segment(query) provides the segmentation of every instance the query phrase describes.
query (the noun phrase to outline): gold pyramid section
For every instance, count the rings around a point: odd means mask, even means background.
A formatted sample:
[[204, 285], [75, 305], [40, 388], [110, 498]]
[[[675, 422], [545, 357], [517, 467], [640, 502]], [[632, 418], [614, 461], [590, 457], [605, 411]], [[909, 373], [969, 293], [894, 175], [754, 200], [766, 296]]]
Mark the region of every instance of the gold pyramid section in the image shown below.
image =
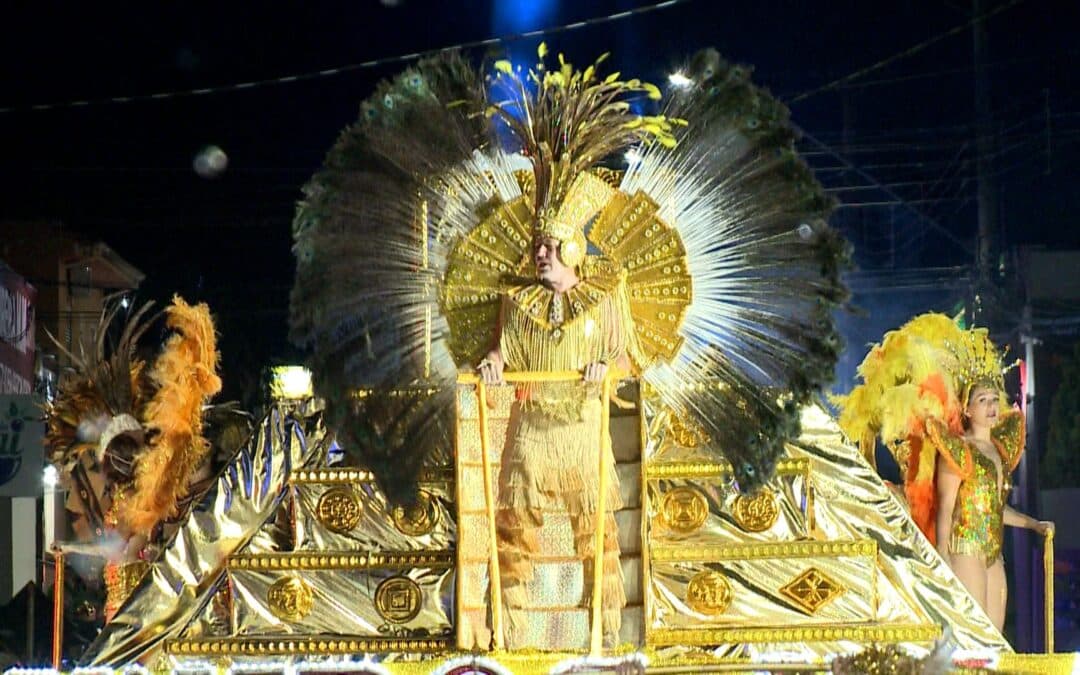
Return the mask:
[[[475, 391], [461, 386], [458, 393], [457, 466], [430, 466], [423, 476], [423, 500], [411, 511], [391, 508], [366, 471], [325, 465], [332, 442], [315, 402], [273, 408], [213, 490], [189, 516], [168, 549], [84, 657], [84, 664], [122, 665], [160, 653], [172, 665], [193, 659], [247, 659], [378, 653], [394, 658], [424, 658], [490, 648], [486, 532]], [[1008, 650], [1007, 644], [909, 519], [902, 505], [821, 409], [808, 407], [803, 416], [803, 436], [789, 448], [767, 490], [755, 496], [742, 495], [704, 436], [664, 408], [655, 393], [645, 391], [633, 412], [613, 410], [611, 427], [625, 507], [617, 513], [628, 607], [623, 611], [621, 641], [674, 664], [708, 654], [710, 660], [816, 659], [881, 642], [926, 647], [949, 625], [953, 642], [963, 648]], [[589, 611], [579, 607], [581, 571], [570, 566], [537, 576], [553, 590], [552, 605], [536, 613], [535, 632], [554, 651], [583, 651], [587, 645]], [[494, 388], [489, 433], [493, 472], [497, 472], [513, 390]], [[581, 625], [580, 635], [544, 631], [554, 610], [567, 613], [560, 625]]]
[[816, 406], [802, 412], [802, 435], [797, 443], [789, 443], [773, 480], [755, 496], [740, 493], [728, 465], [716, 462], [707, 437], [663, 406], [655, 392], [646, 392], [642, 399], [643, 453], [642, 527], [644, 643], [655, 648], [709, 647], [717, 657], [762, 659], [779, 653], [796, 660], [812, 660], [831, 654], [852, 652], [869, 643], [899, 643], [923, 648], [941, 637], [944, 625], [950, 628], [952, 641], [960, 648], [1006, 650], [1010, 647], [909, 518], [905, 508], [856, 449], [846, 443], [832, 418]]

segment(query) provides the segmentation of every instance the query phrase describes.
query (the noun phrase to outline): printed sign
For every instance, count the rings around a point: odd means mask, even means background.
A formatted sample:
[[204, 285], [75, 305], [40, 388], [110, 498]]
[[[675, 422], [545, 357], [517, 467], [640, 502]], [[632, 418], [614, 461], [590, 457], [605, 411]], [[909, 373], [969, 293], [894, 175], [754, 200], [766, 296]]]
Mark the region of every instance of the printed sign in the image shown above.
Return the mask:
[[32, 497], [41, 495], [43, 488], [44, 453], [43, 444], [45, 425], [38, 398], [30, 395], [0, 395], [0, 497]]
[[32, 392], [33, 384], [35, 349], [34, 320], [34, 302], [37, 291], [20, 276], [9, 269], [0, 265], [0, 393], [5, 394], [13, 393], [28, 394]]

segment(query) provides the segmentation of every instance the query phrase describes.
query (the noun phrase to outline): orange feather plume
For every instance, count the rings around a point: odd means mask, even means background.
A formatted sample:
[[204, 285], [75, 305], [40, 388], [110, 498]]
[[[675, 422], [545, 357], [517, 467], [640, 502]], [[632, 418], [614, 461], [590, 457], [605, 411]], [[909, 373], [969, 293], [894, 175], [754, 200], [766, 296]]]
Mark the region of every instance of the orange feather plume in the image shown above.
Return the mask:
[[219, 358], [213, 321], [206, 304], [191, 306], [176, 295], [167, 311], [167, 325], [176, 331], [167, 341], [150, 374], [158, 389], [144, 410], [143, 424], [152, 435], [150, 445], [138, 463], [131, 495], [119, 504], [118, 525], [128, 534], [148, 534], [161, 520], [177, 515], [178, 503], [186, 494], [190, 480], [207, 455], [211, 444], [202, 435], [203, 406], [221, 389], [221, 380], [217, 373]]

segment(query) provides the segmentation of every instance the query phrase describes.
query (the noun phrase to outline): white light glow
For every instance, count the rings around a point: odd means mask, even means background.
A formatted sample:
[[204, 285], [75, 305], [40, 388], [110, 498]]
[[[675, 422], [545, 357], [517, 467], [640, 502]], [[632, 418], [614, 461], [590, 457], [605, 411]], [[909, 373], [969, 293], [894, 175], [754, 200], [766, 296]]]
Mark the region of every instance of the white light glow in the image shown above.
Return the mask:
[[677, 88], [685, 88], [690, 87], [694, 83], [692, 79], [687, 76], [681, 71], [676, 71], [668, 75], [669, 84]]
[[302, 366], [280, 366], [272, 368], [271, 395], [276, 400], [297, 400], [311, 397], [313, 393], [311, 372]]
[[45, 467], [43, 474], [43, 483], [46, 488], [50, 489], [55, 488], [58, 483], [58, 473], [55, 466], [50, 465]]

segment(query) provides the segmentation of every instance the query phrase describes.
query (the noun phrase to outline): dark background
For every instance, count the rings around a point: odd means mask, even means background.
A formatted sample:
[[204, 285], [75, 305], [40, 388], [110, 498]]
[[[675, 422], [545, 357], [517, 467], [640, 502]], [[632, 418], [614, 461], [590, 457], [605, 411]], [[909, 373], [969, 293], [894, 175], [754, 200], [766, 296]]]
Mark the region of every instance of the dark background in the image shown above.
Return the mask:
[[[850, 346], [839, 367], [836, 389], [846, 391], [868, 342], [922, 310], [962, 308], [972, 300], [977, 226], [975, 72], [972, 25], [976, 10], [985, 15], [987, 53], [982, 62], [991, 91], [990, 166], [997, 197], [995, 236], [996, 332], [1018, 348], [1022, 247], [1079, 248], [1080, 100], [1076, 2], [1040, 0], [939, 0], [876, 2], [846, 0], [729, 2], [688, 0], [650, 12], [651, 2], [538, 0], [439, 2], [358, 0], [338, 3], [43, 3], [4, 10], [0, 58], [0, 220], [58, 220], [70, 231], [104, 241], [147, 275], [139, 298], [166, 301], [173, 292], [211, 305], [221, 331], [225, 395], [253, 406], [265, 365], [303, 360], [285, 338], [292, 270], [290, 222], [302, 186], [378, 80], [402, 69], [402, 60], [369, 67], [356, 64], [502, 36], [514, 57], [530, 61], [540, 38], [513, 38], [522, 32], [551, 28], [544, 40], [579, 64], [610, 50], [609, 68], [661, 84], [683, 59], [702, 47], [714, 46], [729, 59], [755, 66], [755, 80], [789, 104], [796, 124], [806, 133], [799, 146], [821, 180], [842, 203], [833, 222], [853, 242], [858, 269], [850, 277], [860, 312], [841, 319]], [[228, 155], [228, 169], [212, 179], [199, 176], [191, 164], [202, 148], [217, 145]], [[1056, 304], [1042, 320], [1080, 316], [1080, 302]], [[1047, 348], [1064, 348], [1076, 339], [1075, 330], [1047, 336]], [[557, 27], [627, 11], [631, 14], [571, 30]], [[478, 58], [487, 47], [469, 49]]]
[[[529, 1], [440, 3], [363, 1], [348, 3], [290, 3], [221, 7], [196, 3], [56, 4], [6, 12], [0, 116], [0, 218], [57, 219], [73, 231], [100, 238], [148, 275], [140, 295], [164, 300], [173, 292], [211, 303], [223, 335], [226, 394], [248, 398], [253, 377], [266, 362], [300, 359], [284, 338], [292, 271], [289, 224], [300, 189], [377, 80], [401, 69], [400, 63], [236, 90], [228, 85], [295, 75], [646, 8], [650, 3]], [[809, 136], [800, 144], [821, 178], [844, 203], [835, 222], [854, 242], [861, 271], [872, 273], [930, 266], [971, 264], [974, 254], [975, 218], [972, 3], [965, 1], [851, 2], [693, 2], [545, 36], [552, 48], [581, 63], [611, 50], [610, 67], [662, 83], [672, 68], [699, 47], [715, 46], [730, 59], [754, 65], [756, 80], [790, 103], [794, 120]], [[1074, 226], [1080, 101], [1077, 84], [1076, 3], [1041, 0], [987, 1], [988, 69], [992, 87], [1003, 250], [1022, 244], [1077, 246], [1080, 230]], [[229, 157], [228, 169], [215, 179], [200, 178], [192, 169], [193, 157], [206, 145], [218, 145]], [[73, 102], [219, 87], [225, 90], [153, 100], [69, 105]], [[515, 56], [530, 59], [538, 38], [506, 41]], [[888, 62], [835, 88], [825, 85], [883, 62]], [[29, 106], [60, 102], [54, 109], [32, 110]]]

